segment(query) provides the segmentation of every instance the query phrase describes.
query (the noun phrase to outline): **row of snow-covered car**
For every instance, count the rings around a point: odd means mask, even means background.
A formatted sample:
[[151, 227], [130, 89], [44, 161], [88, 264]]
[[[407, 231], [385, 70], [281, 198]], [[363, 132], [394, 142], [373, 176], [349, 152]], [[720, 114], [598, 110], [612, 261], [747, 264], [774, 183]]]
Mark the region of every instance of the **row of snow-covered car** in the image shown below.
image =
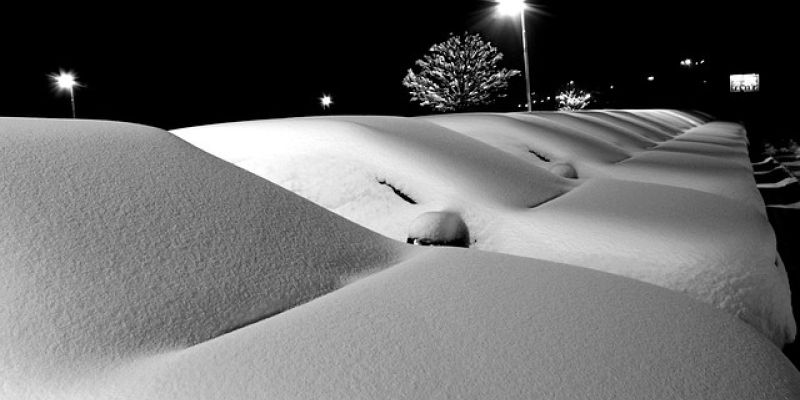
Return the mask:
[[[739, 125], [708, 121], [708, 117], [668, 110], [611, 110], [582, 113], [470, 114], [415, 118], [383, 117], [334, 117], [257, 121], [191, 128], [172, 133], [139, 125], [101, 121], [0, 118], [0, 399], [509, 398], [650, 398], [755, 399], [800, 398], [800, 374], [779, 351], [795, 334], [788, 284], [747, 158], [745, 133]], [[458, 234], [463, 248], [407, 245], [450, 233]]]
[[759, 190], [763, 197], [766, 204], [770, 206], [785, 208], [796, 208], [800, 202], [800, 183], [795, 175], [800, 171], [800, 158], [794, 154], [782, 154], [784, 155], [768, 156], [760, 161], [753, 163], [754, 176]]

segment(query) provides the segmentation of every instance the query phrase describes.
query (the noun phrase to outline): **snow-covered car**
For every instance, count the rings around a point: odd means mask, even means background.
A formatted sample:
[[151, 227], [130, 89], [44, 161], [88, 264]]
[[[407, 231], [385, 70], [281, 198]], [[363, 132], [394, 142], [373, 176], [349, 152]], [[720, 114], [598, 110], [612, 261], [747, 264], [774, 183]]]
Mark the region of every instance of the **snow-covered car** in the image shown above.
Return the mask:
[[[779, 346], [794, 340], [796, 330], [787, 275], [776, 249], [776, 241], [753, 177], [742, 126], [684, 112], [665, 110], [611, 110], [574, 113], [556, 112], [451, 114], [414, 118], [375, 116], [345, 116], [249, 121], [179, 129], [173, 133], [204, 150], [259, 175], [377, 233], [404, 242], [415, 239], [411, 229], [420, 216], [430, 213], [456, 214], [464, 221], [471, 248], [565, 263], [621, 275], [684, 293], [745, 320]], [[572, 166], [578, 178], [567, 178], [554, 167]]]
[[[767, 399], [800, 397], [800, 375], [769, 337], [733, 315], [681, 293], [622, 276], [552, 261], [468, 249], [411, 246], [364, 228], [258, 176], [204, 152], [168, 132], [145, 126], [113, 122], [0, 118], [0, 399], [86, 399], [553, 398], [640, 398]], [[509, 216], [524, 216], [521, 205], [543, 207], [561, 202], [563, 220], [605, 218], [644, 236], [644, 232], [609, 206], [620, 199], [611, 194], [646, 191], [645, 203], [626, 202], [627, 215], [644, 218], [656, 207], [646, 202], [668, 195], [670, 201], [704, 199], [694, 192], [634, 182], [600, 181], [584, 200], [567, 197], [593, 184], [589, 181], [578, 184], [514, 161], [503, 161], [510, 174], [498, 174], [494, 188], [528, 179], [543, 186], [491, 194], [475, 189], [475, 203], [507, 209]], [[426, 205], [458, 191], [417, 192], [416, 180], [383, 175]], [[646, 221], [650, 230], [670, 232], [686, 220], [670, 210]], [[750, 206], [716, 198], [721, 208], [752, 225], [760, 213], [746, 214]], [[478, 145], [460, 138], [449, 149], [469, 169], [473, 154], [459, 152]], [[465, 220], [479, 241], [488, 237], [469, 216]], [[679, 264], [683, 258], [709, 260], [694, 253], [669, 255]], [[477, 168], [451, 175], [476, 173], [486, 179], [494, 173]], [[374, 194], [383, 189], [388, 200], [397, 196], [387, 187], [376, 182]], [[727, 250], [699, 243], [698, 254]], [[594, 192], [597, 211], [588, 215], [590, 194]], [[495, 156], [477, 154], [476, 159], [495, 163]], [[760, 241], [749, 251], [765, 252]], [[604, 252], [592, 256], [602, 266]], [[411, 150], [414, 144], [394, 142]], [[752, 298], [769, 298], [759, 291]]]

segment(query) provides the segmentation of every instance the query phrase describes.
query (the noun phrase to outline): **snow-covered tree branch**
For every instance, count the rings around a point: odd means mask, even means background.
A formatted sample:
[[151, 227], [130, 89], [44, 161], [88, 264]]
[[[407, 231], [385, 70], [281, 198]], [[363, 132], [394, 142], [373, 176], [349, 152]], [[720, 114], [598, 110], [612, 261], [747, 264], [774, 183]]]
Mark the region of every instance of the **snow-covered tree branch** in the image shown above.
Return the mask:
[[505, 96], [504, 92], [508, 85], [508, 79], [518, 74], [519, 70], [510, 70], [497, 66], [503, 57], [502, 53], [489, 42], [485, 42], [479, 34], [465, 34], [458, 36], [452, 35], [444, 42], [433, 45], [425, 55], [414, 64], [419, 68], [418, 74], [410, 68], [403, 82], [404, 86], [410, 89], [411, 101], [417, 101], [422, 106], [427, 106], [439, 111], [461, 111], [492, 103], [497, 99]]
[[579, 89], [577, 89], [573, 81], [570, 81], [564, 90], [555, 97], [558, 102], [560, 111], [572, 111], [584, 109], [591, 103], [591, 94]]

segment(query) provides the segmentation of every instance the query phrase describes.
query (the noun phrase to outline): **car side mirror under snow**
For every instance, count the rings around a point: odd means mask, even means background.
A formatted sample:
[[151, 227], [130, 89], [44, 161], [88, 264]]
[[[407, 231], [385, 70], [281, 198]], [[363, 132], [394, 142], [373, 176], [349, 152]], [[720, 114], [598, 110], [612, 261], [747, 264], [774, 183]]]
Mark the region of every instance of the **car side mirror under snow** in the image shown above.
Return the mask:
[[571, 179], [577, 179], [578, 177], [577, 171], [575, 169], [571, 164], [565, 163], [558, 163], [553, 165], [549, 168], [549, 172], [561, 177]]
[[421, 214], [410, 224], [407, 243], [416, 245], [435, 246], [469, 247], [470, 241], [468, 228], [459, 214], [452, 212], [443, 211], [441, 212], [426, 212]]

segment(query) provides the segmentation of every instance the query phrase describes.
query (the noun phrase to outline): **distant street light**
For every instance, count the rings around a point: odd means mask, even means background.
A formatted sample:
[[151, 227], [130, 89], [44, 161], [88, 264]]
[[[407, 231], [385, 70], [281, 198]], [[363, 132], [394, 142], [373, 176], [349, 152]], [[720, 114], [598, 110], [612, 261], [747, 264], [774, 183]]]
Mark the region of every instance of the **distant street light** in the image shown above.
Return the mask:
[[74, 86], [81, 86], [76, 80], [76, 76], [71, 72], [66, 72], [62, 70], [58, 75], [54, 74], [50, 76], [57, 88], [63, 90], [68, 90], [70, 95], [71, 103], [72, 115], [73, 119], [76, 118], [76, 112], [74, 90]]
[[681, 66], [688, 67], [692, 67], [701, 65], [705, 64], [705, 59], [702, 59], [698, 61], [695, 61], [690, 58], [686, 58], [688, 59], [683, 60], [680, 62]]
[[330, 107], [333, 103], [332, 98], [330, 95], [324, 94], [323, 95], [320, 99], [320, 103], [323, 109], [329, 109]]
[[648, 76], [647, 79], [647, 80], [651, 82], [655, 80], [655, 77], [651, 75], [652, 76]]
[[527, 6], [524, 0], [497, 0], [497, 12], [501, 14], [501, 15], [512, 16], [519, 14], [522, 34], [522, 38], [526, 84], [527, 108], [528, 112], [532, 112], [531, 89], [531, 80], [529, 62], [527, 41], [525, 23], [525, 13]]

